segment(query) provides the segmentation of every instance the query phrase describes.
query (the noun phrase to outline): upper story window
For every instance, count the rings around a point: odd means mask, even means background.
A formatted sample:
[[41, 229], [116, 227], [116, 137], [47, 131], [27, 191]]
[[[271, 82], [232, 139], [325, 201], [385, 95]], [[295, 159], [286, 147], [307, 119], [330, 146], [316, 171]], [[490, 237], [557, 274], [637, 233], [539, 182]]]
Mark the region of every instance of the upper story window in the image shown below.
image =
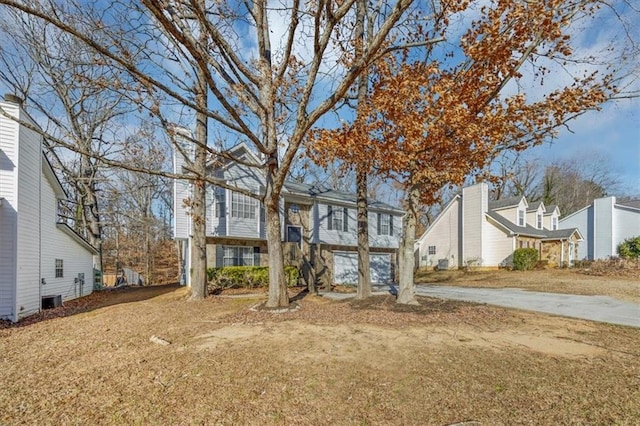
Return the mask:
[[393, 218], [390, 214], [386, 214], [378, 213], [377, 228], [377, 235], [388, 235], [393, 236]]
[[552, 217], [552, 230], [557, 230], [558, 228], [558, 218], [556, 217]]
[[525, 226], [525, 211], [519, 209], [517, 215], [518, 213], [518, 226]]
[[231, 192], [231, 205], [232, 203], [231, 215], [233, 218], [256, 219], [256, 212], [257, 200], [254, 199], [246, 195], [234, 192]]
[[436, 255], [436, 246], [428, 246], [428, 254], [431, 255]]
[[58, 278], [63, 278], [63, 259], [55, 259], [55, 277]]
[[537, 227], [538, 229], [542, 229], [543, 227], [542, 221], [543, 219], [542, 214], [538, 213], [537, 216]]
[[347, 232], [348, 230], [348, 208], [327, 205], [328, 211], [328, 230], [335, 230]]

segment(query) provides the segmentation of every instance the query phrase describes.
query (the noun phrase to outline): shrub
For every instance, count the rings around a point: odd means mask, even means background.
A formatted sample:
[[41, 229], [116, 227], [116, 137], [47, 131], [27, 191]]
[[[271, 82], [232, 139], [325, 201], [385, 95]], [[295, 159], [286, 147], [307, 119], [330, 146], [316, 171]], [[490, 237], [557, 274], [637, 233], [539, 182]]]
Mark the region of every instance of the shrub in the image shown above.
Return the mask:
[[628, 259], [636, 259], [640, 258], [640, 235], [635, 237], [628, 238], [618, 245], [617, 250], [618, 255], [623, 258]]
[[522, 248], [514, 250], [513, 259], [513, 265], [514, 269], [519, 270], [532, 270], [536, 265], [538, 261], [539, 255], [538, 250], [534, 248]]
[[[208, 268], [207, 272], [210, 292], [231, 288], [255, 288], [268, 286], [269, 280], [269, 268], [264, 266], [231, 266], [225, 267]], [[288, 286], [293, 286], [297, 285], [299, 273], [297, 268], [290, 266], [285, 266], [285, 276]]]

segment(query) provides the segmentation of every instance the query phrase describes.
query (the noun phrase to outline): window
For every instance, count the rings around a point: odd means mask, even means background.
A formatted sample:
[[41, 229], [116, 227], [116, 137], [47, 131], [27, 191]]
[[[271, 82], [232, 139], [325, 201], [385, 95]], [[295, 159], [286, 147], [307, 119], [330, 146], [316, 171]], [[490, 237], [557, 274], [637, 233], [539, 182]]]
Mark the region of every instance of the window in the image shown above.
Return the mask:
[[436, 255], [436, 246], [428, 246], [428, 254], [431, 255]]
[[55, 259], [55, 277], [58, 278], [62, 278], [63, 276], [63, 259]]
[[254, 255], [255, 251], [254, 247], [225, 246], [224, 247], [223, 266], [254, 266]]
[[237, 218], [252, 219], [256, 219], [256, 211], [257, 201], [254, 199], [243, 194], [232, 192], [232, 198], [231, 202], [232, 206], [232, 217]]
[[293, 204], [291, 205], [290, 205], [289, 209], [291, 213], [295, 214], [299, 213], [300, 209], [298, 205], [297, 204]]
[[542, 229], [542, 214], [537, 214], [537, 227], [538, 229]]
[[377, 231], [378, 235], [393, 235], [393, 217], [388, 214], [383, 214], [379, 213], [378, 216], [377, 227]]
[[347, 232], [348, 230], [348, 210], [347, 208], [332, 206], [327, 206], [328, 210], [328, 230], [335, 230]]
[[552, 220], [552, 230], [557, 230], [558, 228], [558, 219], [557, 217], [553, 217]]
[[525, 226], [525, 211], [523, 210], [518, 210], [518, 225], [521, 226]]
[[225, 216], [225, 190], [222, 188], [216, 187], [213, 192], [214, 196], [213, 205], [213, 217], [221, 218]]

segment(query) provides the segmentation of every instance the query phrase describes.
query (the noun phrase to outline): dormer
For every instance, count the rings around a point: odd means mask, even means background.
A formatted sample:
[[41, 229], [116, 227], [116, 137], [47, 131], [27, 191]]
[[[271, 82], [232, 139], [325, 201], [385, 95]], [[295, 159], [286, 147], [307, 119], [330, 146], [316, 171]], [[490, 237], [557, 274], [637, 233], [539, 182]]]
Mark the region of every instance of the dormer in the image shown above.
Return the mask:
[[524, 196], [519, 196], [515, 197], [512, 197], [490, 202], [488, 209], [502, 216], [511, 222], [522, 227], [526, 226], [527, 221], [526, 218], [526, 213], [528, 208], [528, 204]]
[[543, 225], [545, 229], [552, 230], [559, 230], [558, 225], [559, 221], [560, 213], [559, 209], [557, 205], [550, 205], [546, 210], [543, 216]]
[[544, 214], [546, 210], [544, 205], [542, 201], [538, 201], [530, 204], [529, 205], [526, 212], [526, 223], [533, 227], [537, 229], [543, 229], [544, 225]]

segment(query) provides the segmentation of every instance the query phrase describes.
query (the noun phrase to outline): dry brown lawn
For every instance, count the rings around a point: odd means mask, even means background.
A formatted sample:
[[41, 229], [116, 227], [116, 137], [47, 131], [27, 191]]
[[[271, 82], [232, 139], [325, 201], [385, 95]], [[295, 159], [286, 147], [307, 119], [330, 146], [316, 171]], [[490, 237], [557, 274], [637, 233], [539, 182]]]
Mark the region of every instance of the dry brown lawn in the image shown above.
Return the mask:
[[[378, 296], [363, 302], [331, 300], [299, 294], [299, 310], [278, 314], [250, 309], [263, 299], [214, 297], [201, 302], [188, 302], [187, 289], [171, 286], [103, 291], [16, 326], [0, 328], [0, 425], [30, 424], [183, 425], [220, 424], [337, 425], [443, 425], [465, 422], [484, 425], [543, 424], [638, 424], [640, 417], [640, 330], [502, 309], [489, 306], [422, 298], [418, 307], [397, 306], [391, 296]], [[152, 335], [171, 343], [165, 346], [151, 341]]]

